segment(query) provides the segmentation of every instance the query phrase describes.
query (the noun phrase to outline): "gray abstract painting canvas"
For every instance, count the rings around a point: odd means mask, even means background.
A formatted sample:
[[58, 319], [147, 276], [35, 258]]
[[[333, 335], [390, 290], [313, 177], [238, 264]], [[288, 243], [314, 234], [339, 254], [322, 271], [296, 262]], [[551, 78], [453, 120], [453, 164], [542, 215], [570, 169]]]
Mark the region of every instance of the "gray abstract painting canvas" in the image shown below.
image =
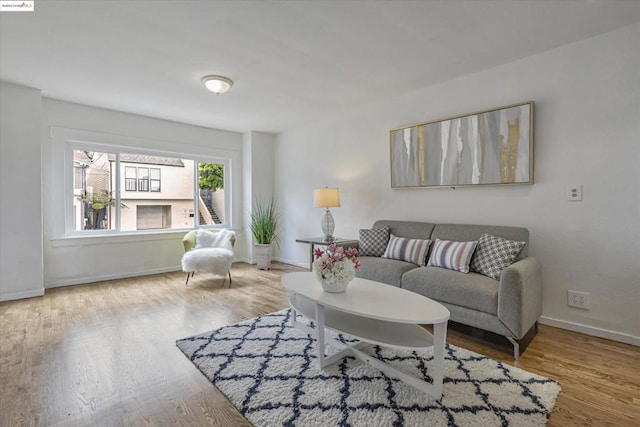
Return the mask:
[[450, 187], [474, 185], [517, 184], [533, 184], [533, 102], [520, 104], [433, 122], [396, 129], [390, 131], [391, 188], [416, 187]]

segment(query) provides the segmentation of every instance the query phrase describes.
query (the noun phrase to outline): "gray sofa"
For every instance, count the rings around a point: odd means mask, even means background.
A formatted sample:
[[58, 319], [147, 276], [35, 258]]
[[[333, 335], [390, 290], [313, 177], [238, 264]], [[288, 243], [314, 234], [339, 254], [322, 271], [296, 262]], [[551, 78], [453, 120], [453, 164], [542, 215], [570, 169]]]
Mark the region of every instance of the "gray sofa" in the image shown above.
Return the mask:
[[[527, 229], [516, 227], [460, 224], [438, 224], [419, 222], [381, 220], [374, 223], [373, 228], [389, 226], [391, 234], [400, 237], [427, 239], [433, 240], [477, 241], [484, 232], [507, 239], [527, 242], [514, 263], [501, 272], [499, 281], [474, 272], [465, 273], [432, 266], [421, 267], [408, 262], [377, 257], [360, 256], [361, 268], [356, 276], [400, 287], [424, 295], [441, 303], [449, 309], [452, 321], [489, 331], [505, 336], [514, 345], [514, 359], [519, 359], [521, 342], [525, 336], [532, 336], [537, 329], [537, 322], [542, 310], [542, 283], [541, 268], [537, 259], [528, 256], [529, 233]], [[427, 259], [433, 247], [432, 242]]]

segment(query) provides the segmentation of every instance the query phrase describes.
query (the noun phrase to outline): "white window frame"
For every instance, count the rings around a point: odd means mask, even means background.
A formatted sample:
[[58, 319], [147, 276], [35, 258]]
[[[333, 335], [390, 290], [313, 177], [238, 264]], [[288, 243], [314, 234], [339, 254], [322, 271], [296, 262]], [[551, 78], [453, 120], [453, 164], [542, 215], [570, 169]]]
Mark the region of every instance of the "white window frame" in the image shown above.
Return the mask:
[[[185, 154], [127, 147], [74, 140], [65, 140], [65, 166], [64, 170], [65, 178], [65, 219], [65, 237], [96, 236], [106, 235], [161, 234], [174, 233], [178, 231], [186, 231], [196, 229], [206, 229], [231, 228], [233, 215], [231, 194], [233, 187], [231, 180], [232, 173], [232, 159], [223, 157]], [[193, 190], [194, 202], [193, 209], [194, 215], [192, 227], [184, 227], [165, 229], [138, 230], [122, 231], [120, 222], [121, 198], [120, 192], [122, 187], [120, 173], [121, 168], [120, 155], [125, 153], [130, 154], [137, 154], [184, 159], [193, 161], [194, 175]], [[73, 156], [74, 150], [86, 150], [114, 154], [116, 159], [114, 168], [116, 188], [114, 192], [116, 201], [115, 218], [115, 229], [99, 230], [75, 230], [73, 226], [74, 171], [73, 162]], [[198, 193], [199, 189], [198, 176], [198, 163], [215, 163], [224, 165], [224, 192], [225, 220], [223, 224], [205, 225], [200, 225], [197, 217], [198, 207]], [[136, 188], [138, 183], [136, 177]]]

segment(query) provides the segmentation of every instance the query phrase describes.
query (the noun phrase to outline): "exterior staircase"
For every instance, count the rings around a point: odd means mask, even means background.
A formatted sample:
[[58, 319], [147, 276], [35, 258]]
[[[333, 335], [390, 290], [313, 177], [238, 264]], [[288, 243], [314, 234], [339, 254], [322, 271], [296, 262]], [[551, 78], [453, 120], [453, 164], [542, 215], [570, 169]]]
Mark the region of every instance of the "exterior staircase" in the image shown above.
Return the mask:
[[198, 208], [199, 216], [199, 224], [205, 224], [209, 225], [214, 224], [220, 224], [223, 222], [219, 218], [212, 206], [207, 205], [200, 196], [198, 205], [199, 209]]

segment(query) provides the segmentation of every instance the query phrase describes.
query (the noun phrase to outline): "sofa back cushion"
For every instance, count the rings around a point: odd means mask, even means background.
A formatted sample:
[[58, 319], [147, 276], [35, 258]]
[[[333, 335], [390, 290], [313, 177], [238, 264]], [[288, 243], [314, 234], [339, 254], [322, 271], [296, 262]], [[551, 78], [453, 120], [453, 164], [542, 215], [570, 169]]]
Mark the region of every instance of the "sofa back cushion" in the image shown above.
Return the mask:
[[389, 226], [391, 234], [398, 237], [414, 238], [427, 240], [430, 239], [435, 226], [435, 224], [426, 222], [397, 221], [391, 220], [379, 220], [374, 223], [373, 228], [379, 228], [385, 226]]
[[[524, 247], [519, 254], [515, 261], [522, 259], [528, 256], [529, 231], [525, 228], [520, 227], [481, 225], [457, 224], [436, 224], [432, 232], [431, 240], [439, 239], [443, 240], [466, 241], [478, 241], [482, 235], [485, 233], [511, 240], [526, 242]], [[393, 233], [393, 229], [390, 231]]]

